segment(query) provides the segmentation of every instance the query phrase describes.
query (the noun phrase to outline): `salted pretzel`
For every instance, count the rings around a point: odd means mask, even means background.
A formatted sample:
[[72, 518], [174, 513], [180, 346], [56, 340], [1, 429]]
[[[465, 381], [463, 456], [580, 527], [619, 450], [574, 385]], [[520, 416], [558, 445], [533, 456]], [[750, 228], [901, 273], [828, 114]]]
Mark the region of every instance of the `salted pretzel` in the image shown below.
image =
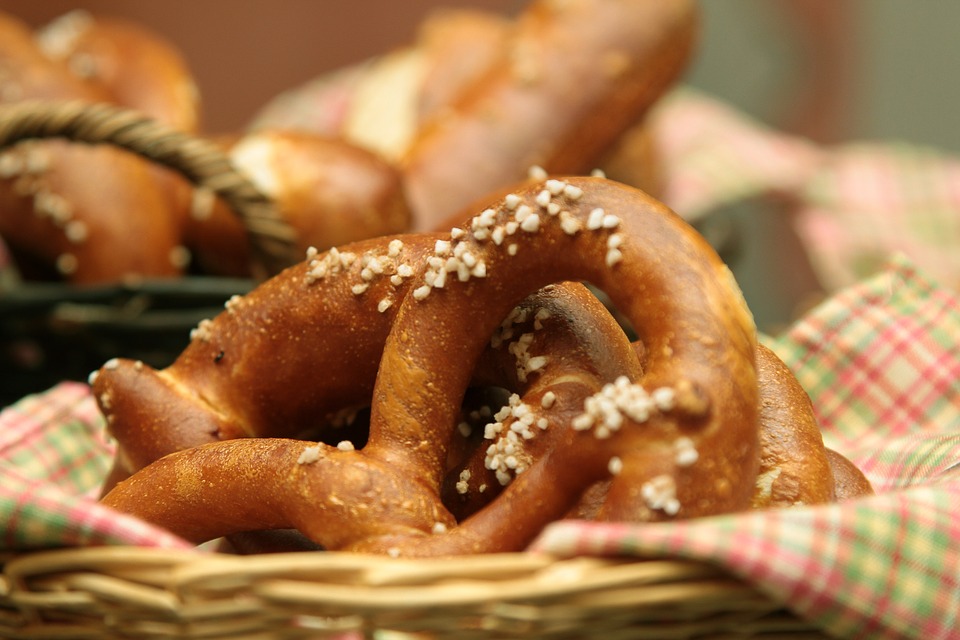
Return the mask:
[[[338, 443], [346, 416], [369, 404], [380, 356], [399, 302], [407, 293], [415, 265], [432, 256], [443, 235], [420, 234], [362, 241], [322, 254], [313, 252], [306, 262], [267, 281], [245, 296], [232, 298], [223, 313], [198, 325], [186, 350], [167, 368], [158, 372], [140, 362], [120, 359], [110, 361], [91, 377], [94, 393], [120, 448], [115, 480], [169, 453], [207, 442], [240, 437], [295, 437], [309, 434]], [[540, 327], [551, 327], [552, 340], [570, 348], [569, 365], [555, 368], [556, 375], [593, 375], [598, 381], [636, 371], [636, 357], [622, 345], [614, 350], [620, 330], [588, 291], [571, 283], [535, 294], [529, 303], [537, 306], [540, 318], [530, 320]], [[492, 349], [476, 371], [477, 381], [522, 391], [518, 364], [524, 358], [505, 349]], [[313, 370], [324, 372], [323, 380], [305, 393], [302, 379]]]
[[10, 14], [0, 12], [0, 79], [2, 83], [0, 102], [8, 103], [31, 98], [54, 99], [83, 99], [93, 101], [109, 101], [109, 94], [106, 89], [84, 78], [76, 76], [65, 62], [48, 58], [40, 48], [29, 25]]
[[[369, 439], [360, 451], [271, 439], [215, 443], [165, 458], [150, 466], [154, 478], [193, 470], [192, 479], [243, 481], [235, 465], [249, 466], [261, 453], [286, 480], [276, 483], [277, 492], [301, 495], [281, 508], [276, 500], [266, 500], [275, 514], [260, 524], [269, 529], [282, 519], [326, 547], [408, 554], [441, 554], [516, 549], [529, 542], [545, 523], [568, 512], [586, 486], [616, 473], [601, 511], [604, 518], [630, 520], [691, 516], [745, 508], [751, 499], [757, 467], [755, 331], [732, 276], [706, 242], [670, 211], [638, 191], [601, 179], [577, 178], [530, 185], [473, 218], [468, 228], [453, 231], [418, 268], [388, 335], [373, 392]], [[562, 430], [553, 449], [515, 478], [493, 504], [458, 525], [438, 497], [448, 464], [450, 425], [488, 337], [521, 299], [553, 281], [587, 279], [608, 292], [635, 324], [645, 347], [642, 375], [619, 385], [613, 403], [641, 398], [648, 415], [641, 417], [636, 406], [623, 405], [634, 417], [626, 417], [603, 400], [604, 391], [580, 390], [585, 402], [551, 418], [574, 427]], [[106, 495], [105, 503], [132, 509], [138, 493], [150, 488], [139, 473]], [[187, 494], [177, 491], [147, 509], [183, 508], [183, 501], [211, 499], [207, 491]], [[370, 489], [351, 501], [329, 484], [333, 477], [349, 478], [346, 484]], [[697, 464], [684, 465], [685, 456], [663, 455], [687, 440], [698, 453]], [[183, 464], [199, 451], [223, 462], [219, 466]], [[255, 516], [260, 508], [248, 504], [231, 522]], [[193, 538], [208, 524], [179, 522]], [[673, 269], [656, 268], [669, 253]], [[396, 486], [408, 487], [403, 497], [389, 492]], [[214, 504], [190, 504], [198, 510], [216, 509]], [[148, 519], [163, 522], [162, 513], [149, 513]], [[476, 327], [461, 322], [464, 317], [476, 318]], [[446, 535], [423, 537], [445, 529]]]
[[[213, 275], [250, 276], [252, 269], [248, 233], [237, 214], [211, 192], [196, 188], [178, 173], [113, 145], [68, 144], [64, 141], [36, 139], [0, 150], [0, 231], [25, 279], [57, 279], [75, 283], [115, 282], [136, 277], [175, 277], [198, 271]], [[4, 89], [0, 103], [49, 98], [91, 103], [109, 103], [132, 109], [177, 131], [195, 132], [199, 118], [199, 97], [188, 67], [174, 45], [137, 23], [72, 11], [35, 32], [12, 17], [0, 13], [0, 77]], [[270, 129], [220, 139], [231, 162], [271, 199], [279, 216], [291, 229], [300, 248], [336, 246], [362, 238], [401, 232], [408, 228], [410, 217], [398, 170], [372, 152], [332, 137]]]
[[140, 23], [117, 17], [99, 15], [77, 8], [63, 14], [36, 30], [33, 36], [40, 50], [51, 60], [63, 63], [74, 76], [101, 87], [109, 97], [105, 101], [136, 109], [182, 131], [195, 132], [199, 130], [200, 108], [200, 94], [188, 63], [173, 43]]
[[[518, 17], [508, 46], [501, 49], [500, 59], [442, 114], [424, 123], [401, 160], [408, 193], [420, 227], [425, 229], [491, 190], [520, 179], [528, 166], [541, 165], [552, 173], [583, 173], [591, 170], [623, 132], [640, 119], [686, 66], [696, 30], [696, 6], [692, 2], [596, 1], [545, 2], [533, 2]], [[457, 163], [441, 161], [455, 155]]]
[[[25, 276], [38, 279], [56, 278], [81, 283], [119, 280], [123, 274], [169, 276], [181, 273], [188, 254], [176, 238], [175, 222], [166, 214], [165, 197], [148, 163], [125, 152], [108, 146], [71, 145], [59, 140], [35, 140], [5, 149], [0, 154], [0, 200], [3, 206], [0, 231]], [[9, 103], [38, 99], [90, 102], [115, 102], [114, 93], [93, 78], [78, 73], [65, 59], [48, 57], [32, 29], [11, 16], [0, 13], [0, 68], [4, 90], [0, 102]], [[130, 238], [144, 239], [141, 243], [131, 245]], [[144, 77], [140, 84], [150, 85], [150, 77]]]
[[528, 167], [539, 164], [552, 173], [586, 173], [601, 165], [609, 154], [619, 152], [621, 136], [642, 121], [651, 105], [679, 78], [693, 52], [698, 23], [698, 5], [690, 0], [530, 0], [514, 15], [451, 7], [428, 14], [409, 44], [332, 73], [298, 90], [308, 94], [309, 110], [285, 93], [264, 107], [252, 126], [291, 126], [340, 136], [378, 153], [400, 167], [413, 211], [413, 231], [430, 230], [479, 198], [522, 179]]
[[[273, 204], [277, 215], [292, 229], [295, 249], [302, 255], [310, 246], [323, 250], [368, 238], [399, 234], [409, 230], [411, 214], [402, 186], [399, 171], [374, 153], [340, 139], [302, 131], [263, 129], [241, 135], [219, 137], [215, 139], [235, 167], [248, 178]], [[180, 199], [177, 210], [181, 212], [185, 245], [195, 248], [196, 260], [202, 272], [220, 275], [245, 276], [250, 274], [251, 252], [244, 223], [219, 199], [208, 199], [205, 208], [199, 210], [194, 190], [181, 179], [170, 185]]]
[[[518, 392], [500, 407], [485, 406], [471, 411], [472, 427], [465, 416], [451, 441], [449, 458], [465, 458], [448, 469], [442, 493], [443, 504], [458, 522], [490, 503], [515, 476], [548, 451], [557, 429], [542, 429], [544, 417], [533, 419], [534, 412], [569, 400], [570, 375], [582, 381], [608, 379], [639, 367], [621, 352], [611, 359], [610, 338], [618, 338], [603, 306], [581, 286], [565, 283], [548, 286], [516, 307], [501, 324], [481, 358], [472, 383], [480, 387], [504, 385]], [[869, 493], [869, 485], [858, 470], [843, 457], [824, 448], [809, 400], [784, 365], [767, 349], [759, 345], [758, 352], [761, 415], [760, 419], [761, 465], [752, 503], [753, 508], [821, 503]], [[231, 550], [243, 553], [316, 548], [311, 542], [289, 530], [230, 536]], [[568, 517], [596, 519], [596, 511], [610, 486], [607, 481], [589, 489]], [[211, 463], [207, 449], [185, 453], [180, 464], [169, 467], [177, 477]], [[851, 483], [826, 468], [827, 455], [852, 473], [860, 489], [853, 492], [843, 490]], [[331, 440], [361, 446], [367, 442], [365, 432], [353, 441], [343, 427], [330, 427]], [[224, 530], [223, 520], [205, 509], [203, 518], [211, 527], [202, 538]], [[525, 443], [524, 452], [508, 464], [509, 452], [520, 440]], [[156, 466], [143, 476], [149, 488], [162, 474]], [[171, 373], [184, 385], [191, 382], [176, 370]], [[150, 369], [135, 367], [139, 375], [150, 375]], [[181, 504], [184, 513], [193, 513], [189, 504]], [[244, 452], [248, 456], [256, 456], [256, 448]], [[361, 323], [374, 312], [368, 308]], [[120, 417], [113, 407], [112, 422]], [[610, 361], [619, 361], [618, 369], [610, 366]], [[197, 401], [193, 410], [205, 410]], [[109, 368], [102, 375], [117, 375]], [[686, 448], [687, 457], [696, 453]], [[222, 377], [217, 384], [229, 384]], [[123, 443], [132, 446], [130, 436]], [[182, 526], [164, 521], [173, 528]]]

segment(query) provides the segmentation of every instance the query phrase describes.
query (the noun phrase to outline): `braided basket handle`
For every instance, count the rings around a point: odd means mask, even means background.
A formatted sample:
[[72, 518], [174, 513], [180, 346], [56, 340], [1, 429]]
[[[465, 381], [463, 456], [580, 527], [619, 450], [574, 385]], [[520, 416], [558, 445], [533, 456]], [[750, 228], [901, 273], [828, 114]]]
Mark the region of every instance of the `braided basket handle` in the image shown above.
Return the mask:
[[271, 200], [265, 196], [243, 175], [237, 171], [223, 151], [210, 141], [176, 130], [134, 110], [109, 104], [72, 101], [28, 100], [0, 106], [0, 149], [28, 139], [57, 137], [84, 143], [110, 143], [154, 161], [178, 172], [198, 187], [210, 190], [220, 196], [243, 221], [249, 237], [256, 267], [265, 271], [256, 275], [263, 277], [277, 273], [296, 261], [292, 229], [278, 216]]

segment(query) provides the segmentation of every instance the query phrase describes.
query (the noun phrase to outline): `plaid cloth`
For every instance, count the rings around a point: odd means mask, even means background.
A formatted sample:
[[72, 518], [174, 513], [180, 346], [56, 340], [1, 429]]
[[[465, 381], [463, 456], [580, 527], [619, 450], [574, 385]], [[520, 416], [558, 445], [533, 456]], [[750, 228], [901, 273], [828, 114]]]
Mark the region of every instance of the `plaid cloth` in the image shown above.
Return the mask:
[[874, 274], [895, 252], [904, 254], [942, 284], [960, 290], [960, 252], [955, 250], [960, 240], [960, 160], [938, 150], [897, 142], [856, 142], [826, 148], [776, 130], [697, 90], [682, 86], [664, 98], [650, 113], [649, 126], [664, 169], [663, 201], [689, 220], [701, 219], [725, 206], [749, 199], [771, 199], [786, 204], [794, 214], [796, 231], [825, 290], [832, 292], [854, 284]]
[[21, 550], [104, 544], [126, 544], [186, 548], [192, 545], [163, 530], [99, 505], [95, 498], [110, 466], [114, 448], [106, 439], [104, 421], [86, 384], [67, 382], [41, 394], [29, 396], [0, 412], [0, 550]]
[[[779, 337], [765, 339], [791, 366], [810, 394], [822, 422], [826, 442], [861, 466], [876, 488], [878, 495], [842, 504], [755, 512], [660, 525], [628, 525], [562, 522], [550, 526], [533, 545], [534, 550], [563, 555], [587, 554], [685, 557], [713, 562], [747, 581], [839, 638], [952, 638], [960, 624], [960, 418], [960, 297], [937, 285], [903, 257], [873, 278], [835, 294]], [[172, 535], [96, 505], [93, 497], [113, 451], [103, 434], [103, 424], [85, 384], [65, 383], [45, 393], [23, 399], [0, 414], [0, 549], [12, 551], [65, 545], [128, 544], [173, 548], [190, 546]]]

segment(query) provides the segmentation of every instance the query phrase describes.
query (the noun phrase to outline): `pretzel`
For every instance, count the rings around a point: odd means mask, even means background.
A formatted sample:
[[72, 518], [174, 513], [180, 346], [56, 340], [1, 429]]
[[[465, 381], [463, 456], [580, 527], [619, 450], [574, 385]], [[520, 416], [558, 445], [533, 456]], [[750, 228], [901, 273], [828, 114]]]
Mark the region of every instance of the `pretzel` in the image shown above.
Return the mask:
[[[120, 450], [114, 478], [121, 478], [164, 455], [202, 443], [239, 437], [293, 437], [340, 421], [338, 414], [368, 404], [382, 348], [397, 306], [391, 302], [408, 287], [410, 265], [419, 261], [440, 237], [428, 235], [362, 241], [323, 253], [311, 251], [305, 263], [290, 267], [244, 296], [231, 297], [218, 317], [201, 322], [191, 334], [190, 343], [170, 366], [158, 372], [140, 362], [121, 359], [111, 360], [92, 376], [92, 388]], [[319, 374], [324, 382], [305, 394], [304, 385]], [[344, 345], [349, 345], [349, 366], [342, 366]]]
[[507, 48], [502, 48], [499, 60], [438, 117], [423, 123], [401, 162], [411, 203], [416, 214], [416, 228], [432, 228], [441, 220], [490, 191], [520, 179], [529, 165], [540, 165], [552, 173], [584, 173], [592, 169], [621, 134], [644, 115], [649, 106], [670, 86], [686, 65], [696, 30], [696, 5], [686, 1], [657, 2], [576, 0], [567, 2], [533, 1], [518, 17]]
[[9, 246], [22, 276], [34, 280], [58, 279], [76, 283], [115, 282], [130, 276], [172, 277], [182, 274], [190, 254], [180, 241], [178, 228], [166, 205], [166, 195], [149, 163], [129, 153], [104, 145], [79, 145], [57, 140], [34, 140], [0, 151], [0, 234]]
[[[478, 364], [472, 383], [481, 387], [506, 385], [523, 393], [523, 401], [514, 395], [499, 418], [505, 422], [526, 414], [530, 407], [541, 408], [545, 398], [569, 399], [564, 379], [570, 370], [581, 376], [591, 365], [589, 354], [596, 354], [594, 366], [605, 367], [600, 380], [624, 373], [609, 367], [609, 347], [597, 343], [602, 334], [607, 342], [616, 331], [609, 326], [606, 310], [582, 288], [568, 283], [546, 287], [513, 310], [497, 330]], [[756, 508], [822, 503], [836, 499], [853, 497], [871, 491], [861, 473], [842, 456], [824, 448], [809, 402], [788, 370], [768, 348], [758, 346], [761, 415], [760, 419], [761, 467], [751, 507]], [[493, 419], [494, 411], [485, 406], [486, 411], [472, 411], [474, 423], [471, 434], [465, 418], [458, 427], [459, 436], [452, 439], [450, 457], [466, 459], [448, 469], [441, 494], [443, 503], [458, 522], [490, 503], [515, 474], [549, 451], [550, 437], [560, 430], [540, 431], [533, 420], [528, 426], [538, 434], [525, 451], [527, 457], [513, 468], [490, 463], [489, 446], [517, 439], [524, 429], [505, 429]], [[290, 531], [260, 532], [256, 536], [231, 534], [231, 550], [243, 553], [317, 548], [314, 543]], [[567, 517], [594, 519], [610, 485], [606, 481], [591, 488]], [[223, 531], [223, 520], [210, 510], [216, 505], [202, 505], [203, 518], [212, 528], [200, 537], [215, 537]], [[194, 469], [210, 464], [206, 452], [197, 450], [183, 455], [183, 468]], [[852, 473], [862, 490], [844, 491], [850, 482], [824, 468], [829, 453], [830, 463]], [[540, 375], [538, 359], [567, 358], [576, 365], [557, 367], [555, 362]], [[178, 508], [192, 515], [185, 520], [196, 521], [201, 510], [194, 505], [178, 504]], [[621, 366], [635, 371], [638, 364], [620, 354]], [[158, 483], [156, 470], [152, 468], [146, 488]], [[257, 450], [243, 450], [252, 468]], [[582, 327], [607, 327], [606, 332], [582, 331]], [[251, 516], [250, 527], [262, 526], [263, 520]], [[174, 466], [174, 477], [188, 472]], [[165, 525], [175, 528], [181, 525], [164, 520]], [[535, 353], [533, 367], [530, 372], [530, 353]], [[458, 453], [460, 443], [467, 451]], [[369, 322], [364, 314], [361, 324]]]
[[34, 38], [39, 48], [49, 59], [63, 63], [75, 76], [102, 88], [108, 96], [105, 101], [138, 110], [181, 131], [195, 132], [199, 129], [200, 95], [189, 66], [179, 50], [167, 39], [141, 24], [127, 19], [97, 15], [79, 9], [67, 12], [36, 30]]
[[[303, 492], [310, 492], [309, 508], [325, 511], [345, 508], [335, 491], [332, 476], [354, 478], [351, 483], [369, 482], [392, 494], [407, 481], [370, 453], [381, 447], [372, 438], [357, 452], [349, 441], [341, 441], [337, 447], [297, 441], [259, 438], [254, 440], [236, 440], [189, 449], [155, 462], [106, 495], [105, 503], [161, 524], [197, 542], [248, 529], [296, 527], [330, 550], [370, 528], [420, 527], [454, 526], [455, 520], [446, 510], [437, 491], [413, 492], [415, 500], [374, 505], [368, 513], [338, 516], [351, 521], [332, 525], [276, 505], [305, 505]], [[544, 391], [586, 387], [586, 394], [600, 389], [605, 378], [638, 371], [638, 363], [619, 327], [585, 288], [570, 285], [541, 291], [518, 309], [536, 309], [524, 322], [510, 321], [510, 326], [521, 332], [536, 324], [543, 335], [569, 359], [566, 363], [557, 362], [540, 376], [524, 373], [527, 362], [505, 346], [490, 350], [476, 377], [477, 384], [500, 384], [522, 395], [524, 404], [541, 403]], [[268, 500], [250, 500], [260, 506], [238, 511], [210, 492], [199, 491], [184, 495], [175, 494], [173, 503], [157, 499], [157, 487], [197, 477], [199, 484], [228, 482], [235, 492], [254, 494], [263, 489], [263, 477], [237, 471], [256, 469], [264, 462], [263, 455], [282, 457], [296, 467], [293, 477], [272, 484], [277, 489]], [[444, 446], [452, 456], [465, 436], [459, 431], [451, 431]], [[143, 493], [150, 492], [154, 497], [144, 502]], [[597, 318], [606, 319], [594, 324], [583, 322]], [[174, 509], [160, 514], [151, 509]], [[349, 461], [350, 457], [362, 457], [362, 462]], [[346, 505], [355, 512], [358, 505]], [[263, 539], [256, 540], [262, 550]]]
[[[57, 140], [32, 140], [0, 152], [0, 201], [3, 207], [0, 231], [25, 276], [32, 279], [61, 279], [78, 283], [116, 281], [125, 276], [146, 275], [165, 277], [181, 274], [188, 253], [179, 241], [175, 223], [167, 212], [165, 195], [148, 163], [119, 149], [68, 144]], [[10, 15], [0, 14], [0, 64], [4, 89], [0, 102], [16, 102], [29, 99], [74, 100], [84, 102], [112, 102], [115, 98], [108, 88], [91, 78], [77, 75], [66, 61], [46, 56], [34, 32]], [[150, 241], [131, 244], [131, 237]]]
[[[232, 298], [223, 314], [198, 326], [189, 345], [173, 364], [159, 372], [137, 361], [117, 359], [105, 364], [90, 380], [111, 434], [121, 446], [114, 481], [170, 452], [207, 442], [238, 437], [294, 437], [326, 431], [336, 435], [344, 414], [368, 404], [382, 350], [399, 300], [407, 293], [413, 266], [431, 255], [442, 235], [424, 234], [364, 241], [319, 254], [267, 281], [245, 296]], [[553, 318], [529, 319], [538, 326], [565, 323], [550, 332], [556, 342], [577, 346], [568, 369], [580, 370], [592, 365], [604, 380], [637, 366], [631, 352], [622, 348], [615, 359], [609, 347], [620, 328], [602, 314], [603, 308], [587, 291], [569, 284], [539, 292], [531, 301], [557, 310]], [[516, 356], [505, 349], [492, 350], [476, 372], [477, 380], [521, 390]], [[302, 380], [312, 370], [326, 371], [323, 383], [304, 393]], [[582, 327], [592, 327], [586, 336], [572, 335]], [[344, 362], [343, 345], [348, 344], [350, 359]], [[270, 335], [263, 335], [263, 326], [271, 327]], [[326, 271], [339, 277], [318, 277]], [[263, 376], [263, 370], [275, 371], [275, 375]]]
[[874, 488], [863, 472], [847, 458], [838, 452], [830, 448], [826, 448], [825, 452], [834, 480], [834, 496], [836, 501], [841, 502], [874, 494]]
[[0, 12], [0, 78], [3, 87], [0, 93], [0, 102], [13, 102], [30, 98], [57, 99], [79, 99], [91, 101], [109, 101], [109, 94], [103, 87], [73, 74], [64, 62], [49, 59], [39, 47], [30, 26], [11, 15]]
[[[178, 173], [110, 145], [68, 145], [61, 141], [35, 140], [0, 151], [0, 200], [5, 205], [0, 230], [26, 279], [60, 279], [75, 283], [113, 282], [138, 277], [167, 278], [197, 271], [215, 275], [250, 276], [252, 271], [247, 229], [236, 214], [210, 192], [198, 190]], [[187, 65], [172, 44], [136, 23], [73, 10], [34, 33], [11, 17], [0, 15], [0, 68], [6, 101], [20, 101], [36, 97], [112, 103], [136, 110], [176, 130], [194, 132], [199, 118], [199, 98]], [[300, 248], [338, 246], [358, 239], [403, 231], [409, 226], [410, 214], [397, 170], [373, 153], [337, 139], [300, 132], [264, 131], [219, 139], [237, 168], [273, 200], [279, 217], [290, 225]]]
[[[757, 469], [756, 380], [753, 366], [754, 328], [731, 275], [703, 239], [663, 206], [635, 190], [603, 180], [581, 178], [529, 186], [474, 218], [468, 230], [456, 230], [420, 265], [387, 338], [373, 393], [369, 439], [361, 450], [342, 451], [336, 447], [265, 438], [208, 444], [164, 458], [107, 493], [105, 503], [127, 509], [184, 509], [183, 500], [198, 500], [187, 513], [216, 509], [209, 491], [144, 502], [138, 498], [162, 477], [202, 478], [206, 482], [246, 482], [238, 470], [264, 455], [279, 475], [274, 493], [300, 496], [281, 507], [275, 499], [263, 500], [273, 514], [261, 526], [292, 525], [325, 547], [407, 554], [441, 554], [516, 549], [529, 542], [545, 523], [571, 509], [586, 486], [617, 472], [600, 516], [611, 519], [660, 519], [733, 510], [748, 506]], [[613, 424], [592, 424], [589, 410], [608, 389], [578, 391], [586, 402], [554, 407], [549, 421], [574, 424], [574, 429], [559, 428], [554, 448], [511, 482], [497, 502], [454, 527], [455, 520], [438, 497], [448, 463], [450, 426], [487, 338], [521, 299], [553, 281], [587, 278], [610, 293], [637, 326], [645, 347], [644, 374], [634, 378], [654, 391], [655, 405], [647, 423], [614, 432]], [[363, 495], [348, 499], [329, 485], [333, 477], [350, 478], [349, 484], [391, 497], [365, 508]], [[191, 537], [206, 533], [212, 518], [178, 520], [176, 530]], [[663, 456], [686, 442], [700, 453], [698, 464], [682, 465], [690, 456]], [[625, 375], [617, 386], [621, 393], [643, 394]], [[198, 455], [221, 460], [220, 466], [187, 464]], [[675, 258], [672, 269], [655, 269], [665, 250]], [[449, 532], [424, 544], [424, 535], [444, 529]], [[399, 485], [410, 489], [401, 499], [388, 492]], [[245, 516], [260, 517], [259, 508], [246, 504]], [[475, 326], [463, 327], [458, 316], [476, 318]], [[648, 294], [632, 297], [620, 283]], [[164, 513], [140, 513], [163, 523]], [[457, 274], [444, 285], [441, 273]], [[620, 341], [633, 351], [620, 330]], [[429, 398], [415, 389], [430, 389]]]
[[[690, 0], [531, 0], [513, 17], [468, 8], [430, 12], [410, 44], [334, 72], [307, 87], [311, 109], [303, 110], [285, 94], [263, 108], [254, 126], [293, 126], [343, 138], [381, 154], [400, 168], [414, 214], [412, 230], [437, 230], [439, 223], [492, 192], [521, 180], [530, 166], [538, 164], [552, 173], [586, 173], [599, 166], [616, 148], [620, 137], [644, 118], [649, 108], [683, 72], [694, 47], [698, 22], [698, 5]], [[626, 171], [616, 164], [619, 175], [642, 176], [643, 186], [651, 184], [649, 169]], [[638, 145], [645, 160], [650, 155], [645, 139]]]
[[[409, 228], [411, 215], [397, 169], [372, 152], [339, 139], [300, 131], [262, 129], [247, 134], [216, 139], [236, 168], [250, 179], [273, 202], [277, 213], [293, 230], [295, 246], [301, 253], [312, 247], [324, 250], [363, 239], [402, 233]], [[242, 276], [250, 274], [251, 254], [245, 227], [235, 214], [220, 200], [211, 201], [206, 209], [197, 210], [192, 190], [183, 180], [170, 188], [180, 188], [178, 209], [184, 221], [184, 238], [186, 246], [193, 247], [197, 263], [204, 272], [225, 275]]]

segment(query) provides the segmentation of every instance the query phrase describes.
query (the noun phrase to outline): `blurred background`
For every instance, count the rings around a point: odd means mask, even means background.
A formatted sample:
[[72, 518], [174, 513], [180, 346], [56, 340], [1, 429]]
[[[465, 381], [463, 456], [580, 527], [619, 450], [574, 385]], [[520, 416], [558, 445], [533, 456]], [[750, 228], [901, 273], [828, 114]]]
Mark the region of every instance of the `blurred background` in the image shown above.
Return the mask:
[[[684, 80], [774, 129], [798, 135], [823, 145], [859, 140], [901, 141], [960, 153], [960, 84], [952, 63], [960, 56], [955, 30], [960, 21], [960, 4], [954, 0], [926, 0], [920, 4], [889, 0], [727, 0], [723, 2], [702, 2], [703, 22], [700, 49]], [[182, 50], [194, 73], [203, 99], [203, 129], [211, 133], [235, 131], [245, 126], [270, 99], [317, 76], [409, 42], [425, 13], [441, 5], [470, 6], [513, 13], [526, 3], [518, 0], [361, 0], [351, 3], [307, 0], [43, 0], [0, 0], [0, 8], [37, 27], [74, 8], [135, 19], [166, 36]], [[740, 218], [741, 244], [735, 271], [761, 327], [773, 331], [796, 316], [800, 302], [817, 293], [812, 274], [782, 216], [755, 216], [746, 205], [728, 214]]]
[[[960, 4], [953, 0], [926, 0], [921, 3], [880, 0], [729, 0], [702, 3], [704, 21], [700, 51], [686, 78], [690, 84], [701, 87], [777, 127], [806, 134], [825, 142], [856, 138], [898, 138], [960, 151], [960, 126], [954, 126], [960, 106], [960, 84], [952, 63], [960, 57], [955, 28], [960, 22]], [[196, 75], [204, 100], [206, 128], [215, 132], [236, 130], [274, 95], [325, 72], [409, 42], [424, 14], [439, 5], [470, 6], [513, 13], [525, 4], [521, 0], [359, 0], [355, 2], [285, 0], [0, 0], [0, 8], [39, 26], [69, 10], [79, 8], [136, 19], [164, 34], [182, 49]]]

